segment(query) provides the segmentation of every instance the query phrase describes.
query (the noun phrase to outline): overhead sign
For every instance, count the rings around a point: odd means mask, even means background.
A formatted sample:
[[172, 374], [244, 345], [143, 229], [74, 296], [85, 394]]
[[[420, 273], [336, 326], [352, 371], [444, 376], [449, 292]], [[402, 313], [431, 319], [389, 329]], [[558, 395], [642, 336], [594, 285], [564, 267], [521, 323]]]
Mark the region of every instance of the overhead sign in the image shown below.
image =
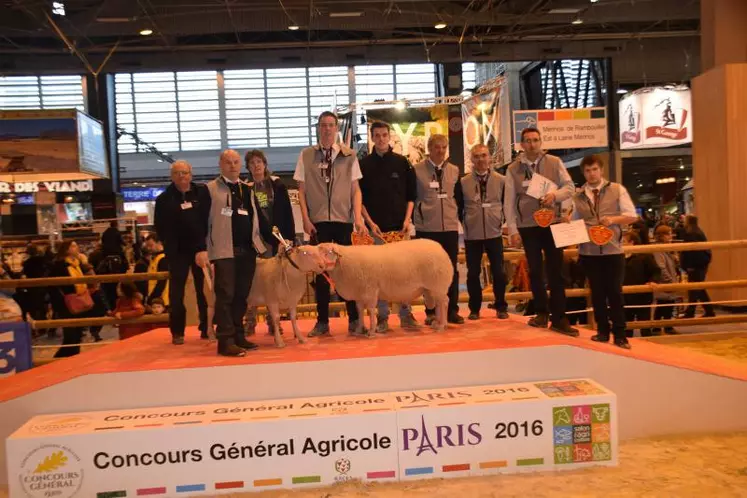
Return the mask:
[[521, 150], [521, 132], [527, 128], [537, 128], [542, 136], [542, 147], [548, 150], [607, 147], [609, 143], [606, 107], [594, 107], [592, 108], [541, 110], [528, 110], [514, 111], [514, 146], [516, 150]]
[[155, 201], [158, 196], [167, 188], [165, 187], [129, 187], [121, 189], [124, 202], [134, 202]]
[[654, 87], [646, 88], [629, 93], [620, 100], [619, 107], [620, 146], [622, 150], [664, 147], [692, 143], [692, 126], [691, 93], [689, 88], [682, 86], [677, 87]]
[[530, 470], [556, 470], [617, 463], [617, 419], [615, 395], [589, 379], [374, 394], [94, 412], [34, 417], [6, 440], [10, 496], [42, 497], [178, 495], [189, 492], [190, 496], [328, 485], [349, 480], [385, 481], [492, 474]]
[[54, 181], [32, 182], [18, 182], [14, 183], [0, 182], [0, 193], [26, 193], [49, 192], [93, 192], [93, 180], [82, 180], [80, 181]]

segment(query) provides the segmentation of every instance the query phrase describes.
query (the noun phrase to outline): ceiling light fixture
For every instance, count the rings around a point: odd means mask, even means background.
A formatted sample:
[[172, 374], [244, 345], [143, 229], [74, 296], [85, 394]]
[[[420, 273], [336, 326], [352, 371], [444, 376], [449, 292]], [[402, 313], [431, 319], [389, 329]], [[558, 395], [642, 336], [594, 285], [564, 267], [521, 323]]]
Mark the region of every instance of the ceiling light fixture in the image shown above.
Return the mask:
[[446, 23], [441, 21], [434, 25], [434, 28], [439, 30], [447, 27], [447, 25]]
[[330, 12], [329, 15], [330, 18], [343, 18], [360, 17], [364, 15], [364, 11], [346, 11], [342, 12]]
[[575, 25], [579, 25], [583, 24], [583, 20], [579, 17], [578, 17], [574, 19], [571, 24]]
[[617, 94], [621, 94], [620, 95], [628, 93], [628, 90], [622, 88], [618, 88], [617, 93]]
[[64, 2], [59, 1], [53, 1], [52, 4], [52, 14], [54, 14], [60, 16], [64, 16], [66, 15]]
[[400, 110], [400, 111], [405, 109], [407, 107], [407, 103], [404, 101], [397, 101], [395, 104], [395, 109]]
[[146, 28], [139, 31], [139, 34], [142, 36], [149, 36], [153, 34], [153, 30], [151, 29]]
[[288, 29], [292, 31], [296, 31], [300, 29], [301, 28], [297, 25], [292, 25], [288, 26]]
[[596, 3], [600, 0], [590, 0], [590, 3]]

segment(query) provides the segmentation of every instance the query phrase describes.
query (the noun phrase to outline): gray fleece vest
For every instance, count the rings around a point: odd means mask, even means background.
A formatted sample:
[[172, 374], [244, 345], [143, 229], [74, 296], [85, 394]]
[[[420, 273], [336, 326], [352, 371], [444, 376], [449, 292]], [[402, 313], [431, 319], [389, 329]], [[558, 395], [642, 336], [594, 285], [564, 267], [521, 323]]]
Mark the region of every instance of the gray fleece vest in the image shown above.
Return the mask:
[[[234, 257], [234, 248], [232, 230], [232, 217], [222, 215], [221, 211], [227, 205], [227, 201], [231, 195], [229, 187], [219, 178], [206, 183], [211, 197], [211, 207], [208, 222], [207, 248], [208, 256], [211, 261], [221, 259], [229, 259]], [[242, 187], [249, 190], [253, 210], [252, 219], [252, 239], [254, 247], [258, 254], [264, 253], [266, 248], [259, 231], [258, 208], [254, 195], [249, 186], [242, 183]], [[249, 216], [243, 217], [244, 218], [249, 222]]]
[[[608, 182], [600, 187], [598, 204], [594, 206], [592, 200], [586, 194], [586, 187], [573, 196], [574, 208], [588, 227], [599, 225], [602, 217], [609, 216], [618, 216], [622, 213], [619, 205], [620, 195], [620, 184]], [[622, 229], [620, 225], [610, 225], [609, 227], [615, 234], [609, 243], [603, 246], [598, 246], [592, 242], [581, 244], [579, 250], [579, 255], [593, 256], [619, 254], [623, 254], [622, 241]]]
[[[527, 188], [523, 182], [530, 180], [533, 173], [531, 167], [518, 159], [508, 166], [505, 180], [513, 182], [515, 197], [516, 224], [518, 228], [534, 227], [538, 226], [533, 217], [534, 213], [542, 207], [538, 199], [526, 195]], [[561, 188], [560, 170], [564, 167], [558, 157], [546, 153], [539, 161], [535, 171], [553, 182]], [[557, 202], [554, 208], [556, 216], [552, 223], [559, 222], [560, 206]]]
[[353, 223], [352, 184], [352, 170], [356, 157], [353, 151], [343, 146], [335, 158], [330, 169], [329, 182], [326, 181], [320, 166], [324, 159], [322, 149], [318, 146], [304, 148], [301, 153], [304, 170], [304, 183], [306, 202], [310, 220], [314, 223], [329, 222]]
[[484, 196], [481, 191], [479, 177], [473, 172], [460, 179], [464, 200], [464, 217], [463, 224], [465, 240], [483, 240], [501, 237], [504, 217], [502, 204], [506, 178], [497, 172], [492, 171], [488, 173]]
[[414, 166], [417, 180], [417, 201], [414, 209], [413, 222], [417, 231], [432, 232], [441, 232], [458, 231], [458, 223], [457, 206], [454, 194], [456, 183], [459, 179], [459, 167], [447, 162], [442, 168], [441, 179], [438, 188], [431, 188], [431, 182], [438, 182], [435, 168], [430, 161], [426, 160]]

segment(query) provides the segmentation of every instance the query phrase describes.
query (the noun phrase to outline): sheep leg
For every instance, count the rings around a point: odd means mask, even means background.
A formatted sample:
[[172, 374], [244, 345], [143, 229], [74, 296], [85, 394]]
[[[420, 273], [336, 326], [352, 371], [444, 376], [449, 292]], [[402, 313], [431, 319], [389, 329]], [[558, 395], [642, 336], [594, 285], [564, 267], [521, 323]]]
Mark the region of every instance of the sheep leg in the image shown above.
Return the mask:
[[436, 320], [433, 325], [433, 329], [436, 331], [442, 331], [446, 330], [447, 306], [448, 301], [446, 297], [442, 297], [437, 299], [436, 300], [435, 310], [436, 314]]
[[279, 349], [285, 347], [285, 344], [280, 333], [279, 326], [280, 319], [279, 305], [276, 303], [271, 304], [267, 304], [268, 311], [271, 315], [273, 319], [273, 332], [275, 344]]
[[292, 327], [294, 335], [298, 342], [302, 344], [308, 341], [302, 336], [298, 327], [297, 320], [297, 310], [295, 305], [290, 307], [289, 313]]

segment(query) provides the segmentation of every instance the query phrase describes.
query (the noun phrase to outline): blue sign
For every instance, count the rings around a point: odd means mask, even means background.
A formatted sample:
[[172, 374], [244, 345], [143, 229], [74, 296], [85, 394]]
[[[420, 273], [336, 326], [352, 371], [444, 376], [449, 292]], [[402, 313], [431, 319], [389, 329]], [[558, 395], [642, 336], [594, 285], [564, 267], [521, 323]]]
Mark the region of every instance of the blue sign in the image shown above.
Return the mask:
[[167, 187], [128, 187], [122, 189], [123, 200], [126, 202], [137, 202], [154, 201]]
[[30, 369], [32, 365], [31, 336], [31, 329], [29, 324], [25, 322], [2, 322], [0, 325], [0, 378], [6, 377]]

